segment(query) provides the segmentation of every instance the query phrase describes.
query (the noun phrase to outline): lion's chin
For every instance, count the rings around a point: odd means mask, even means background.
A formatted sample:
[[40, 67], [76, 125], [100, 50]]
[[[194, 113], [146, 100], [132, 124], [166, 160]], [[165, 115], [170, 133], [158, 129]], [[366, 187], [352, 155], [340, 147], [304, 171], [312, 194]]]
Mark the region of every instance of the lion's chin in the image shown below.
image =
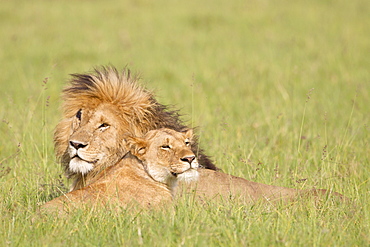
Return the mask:
[[69, 166], [69, 170], [75, 173], [80, 173], [83, 175], [87, 174], [87, 173], [93, 169], [93, 164], [83, 160], [77, 157], [75, 157], [70, 161]]
[[189, 183], [198, 180], [199, 174], [197, 170], [193, 169], [190, 169], [182, 173], [177, 175], [178, 180], [184, 182]]

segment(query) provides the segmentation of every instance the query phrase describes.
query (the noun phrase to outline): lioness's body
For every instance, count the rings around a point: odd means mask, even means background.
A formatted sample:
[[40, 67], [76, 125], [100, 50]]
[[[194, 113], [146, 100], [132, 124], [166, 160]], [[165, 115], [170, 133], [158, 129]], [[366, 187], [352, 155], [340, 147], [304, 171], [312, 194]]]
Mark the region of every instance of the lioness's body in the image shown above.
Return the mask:
[[331, 194], [340, 198], [344, 199], [342, 195], [338, 193], [320, 189], [315, 189], [303, 190], [269, 185], [253, 182], [240, 177], [233, 176], [219, 171], [215, 171], [208, 169], [198, 169], [199, 179], [190, 183], [188, 182], [179, 183], [177, 196], [182, 196], [185, 194], [191, 194], [195, 193], [196, 197], [201, 200], [221, 200], [234, 199], [243, 203], [251, 203], [267, 201], [270, 202], [285, 202], [294, 200], [300, 197], [327, 195]]
[[223, 198], [225, 199], [230, 198], [237, 199], [244, 202], [254, 202], [262, 200], [266, 200], [268, 201], [278, 199], [287, 199], [292, 198], [297, 195], [297, 190], [288, 188], [269, 185], [249, 181], [245, 179], [220, 172], [206, 169], [202, 169], [199, 173], [199, 178], [197, 182], [189, 184], [188, 183], [181, 185], [186, 187], [185, 191], [190, 192], [195, 191], [200, 198], [212, 198], [216, 199]]

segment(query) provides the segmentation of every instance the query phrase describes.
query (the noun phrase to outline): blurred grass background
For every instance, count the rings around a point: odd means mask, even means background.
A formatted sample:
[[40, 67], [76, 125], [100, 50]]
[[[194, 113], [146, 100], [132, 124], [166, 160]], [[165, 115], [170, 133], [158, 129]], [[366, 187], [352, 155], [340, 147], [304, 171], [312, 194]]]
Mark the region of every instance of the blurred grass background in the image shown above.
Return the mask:
[[[3, 246], [30, 245], [120, 245], [197, 246], [268, 245], [365, 246], [370, 244], [369, 189], [369, 173], [370, 37], [370, 3], [364, 0], [310, 1], [200, 1], [96, 1], [30, 1], [1, 1], [0, 16], [0, 137], [0, 181], [1, 187], [0, 208], [2, 213], [0, 242]], [[126, 66], [143, 78], [142, 83], [155, 92], [161, 103], [174, 105], [182, 111], [184, 121], [193, 126], [198, 126], [201, 145], [223, 171], [258, 182], [298, 188], [328, 188], [342, 193], [356, 201], [356, 207], [328, 204], [319, 209], [308, 203], [291, 208], [279, 207], [271, 209], [250, 205], [237, 206], [230, 202], [223, 205], [202, 205], [189, 209], [186, 202], [180, 202], [171, 212], [143, 212], [136, 216], [106, 212], [97, 212], [98, 216], [83, 213], [64, 218], [39, 218], [36, 207], [52, 197], [58, 195], [67, 183], [54, 156], [52, 137], [54, 127], [60, 119], [60, 93], [71, 73], [87, 72], [100, 65], [113, 65], [120, 69]]]

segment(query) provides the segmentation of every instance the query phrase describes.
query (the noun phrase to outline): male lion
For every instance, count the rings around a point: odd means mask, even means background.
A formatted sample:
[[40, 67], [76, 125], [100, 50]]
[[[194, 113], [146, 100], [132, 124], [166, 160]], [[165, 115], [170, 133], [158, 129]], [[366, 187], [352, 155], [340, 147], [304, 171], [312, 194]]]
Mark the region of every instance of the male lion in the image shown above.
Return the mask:
[[[157, 102], [151, 93], [138, 85], [135, 78], [131, 77], [129, 70], [124, 70], [121, 74], [113, 67], [104, 67], [89, 74], [73, 74], [69, 86], [63, 91], [63, 118], [56, 128], [54, 138], [56, 154], [64, 167], [68, 177], [74, 179], [71, 191], [77, 190], [94, 183], [99, 183], [99, 179], [103, 179], [101, 174], [113, 173], [121, 163], [128, 150], [123, 142], [125, 135], [142, 136], [149, 131], [161, 128], [167, 128], [179, 131], [186, 129], [179, 119], [179, 114], [175, 111], [171, 111], [165, 106]], [[207, 156], [199, 148], [195, 139], [191, 144], [191, 148], [196, 155], [201, 169], [198, 169], [200, 180], [191, 186], [186, 185], [186, 190], [195, 190], [198, 196], [212, 198], [219, 195], [223, 197], [240, 196], [247, 200], [269, 199], [268, 200], [283, 198], [291, 199], [305, 192], [292, 189], [261, 184], [256, 183], [220, 172]], [[313, 190], [312, 193], [326, 193], [325, 190]], [[91, 186], [88, 190], [92, 192], [95, 187]]]
[[120, 206], [126, 206], [132, 203], [137, 203], [142, 206], [156, 206], [162, 204], [171, 200], [178, 179], [185, 181], [192, 181], [198, 179], [198, 162], [190, 146], [193, 134], [191, 129], [182, 133], [169, 129], [162, 128], [162, 129], [149, 131], [143, 138], [137, 137], [126, 137], [122, 145], [128, 146], [129, 152], [113, 166], [109, 167], [97, 175], [95, 182], [81, 189], [73, 191], [44, 204], [43, 209], [51, 211], [56, 209], [62, 212], [74, 207], [82, 203], [90, 207], [95, 204], [102, 204], [118, 202]]

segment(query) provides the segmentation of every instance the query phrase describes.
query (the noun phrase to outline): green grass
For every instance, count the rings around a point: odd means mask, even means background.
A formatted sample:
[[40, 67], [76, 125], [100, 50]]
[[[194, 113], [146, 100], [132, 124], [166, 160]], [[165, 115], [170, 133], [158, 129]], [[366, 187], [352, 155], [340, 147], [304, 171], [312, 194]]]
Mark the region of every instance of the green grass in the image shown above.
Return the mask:
[[[26, 1], [2, 1], [0, 12], [0, 62], [1, 66], [0, 91], [0, 211], [0, 246], [180, 246], [368, 246], [370, 242], [370, 196], [369, 143], [370, 67], [369, 2], [365, 0], [313, 1], [147, 1]], [[69, 74], [89, 71], [95, 66], [108, 64], [121, 68], [127, 65], [135, 72], [140, 72], [146, 86], [155, 91], [161, 103], [173, 104], [180, 108], [188, 125], [199, 126], [200, 143], [225, 172], [258, 182], [297, 188], [328, 188], [342, 193], [356, 202], [342, 205], [329, 201], [316, 205], [309, 201], [287, 206], [242, 205], [228, 201], [220, 204], [196, 204], [186, 197], [166, 211], [120, 212], [108, 209], [95, 212], [80, 211], [65, 217], [40, 216], [37, 211], [38, 206], [60, 193], [68, 183], [62, 176], [62, 169], [55, 160], [52, 139], [53, 128], [60, 119], [60, 93]]]

